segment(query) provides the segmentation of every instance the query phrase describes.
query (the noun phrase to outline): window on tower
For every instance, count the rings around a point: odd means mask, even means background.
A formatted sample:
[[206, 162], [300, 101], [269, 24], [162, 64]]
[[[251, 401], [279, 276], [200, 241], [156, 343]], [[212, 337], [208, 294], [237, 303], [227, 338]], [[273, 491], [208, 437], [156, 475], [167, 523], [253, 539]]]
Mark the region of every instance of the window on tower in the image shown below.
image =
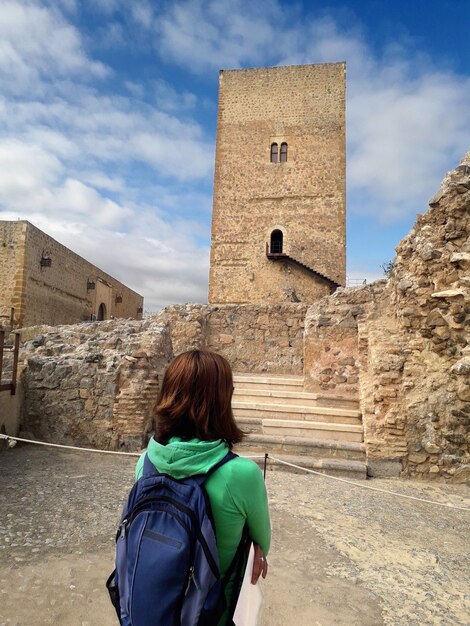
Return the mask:
[[280, 162], [286, 162], [287, 160], [287, 147], [288, 147], [286, 142], [282, 142], [280, 148]]
[[278, 161], [278, 145], [277, 143], [273, 143], [272, 142], [271, 147], [270, 159], [272, 163], [277, 163]]
[[283, 254], [283, 234], [281, 230], [277, 229], [272, 231], [270, 239], [270, 254]]

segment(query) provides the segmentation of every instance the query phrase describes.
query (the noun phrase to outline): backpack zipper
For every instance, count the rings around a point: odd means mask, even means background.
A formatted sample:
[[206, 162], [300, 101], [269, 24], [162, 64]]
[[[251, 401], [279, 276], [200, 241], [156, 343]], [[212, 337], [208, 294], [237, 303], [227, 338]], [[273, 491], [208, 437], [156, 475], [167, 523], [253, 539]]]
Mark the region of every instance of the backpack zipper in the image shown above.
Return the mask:
[[188, 580], [187, 584], [184, 594], [185, 597], [188, 594], [191, 583], [194, 578], [194, 565], [191, 565], [189, 569]]
[[[130, 524], [137, 515], [149, 504], [153, 502], [167, 502], [190, 517], [194, 527], [197, 540], [199, 541], [203, 549], [206, 558], [215, 577], [219, 577], [219, 569], [213, 558], [207, 543], [198, 526], [194, 512], [169, 496], [161, 496], [157, 497], [149, 497], [142, 500], [133, 510], [130, 516], [121, 522], [121, 526], [126, 525], [121, 530], [119, 534], [121, 538], [125, 538], [125, 527]], [[186, 524], [179, 518], [175, 516], [176, 519], [189, 531]]]

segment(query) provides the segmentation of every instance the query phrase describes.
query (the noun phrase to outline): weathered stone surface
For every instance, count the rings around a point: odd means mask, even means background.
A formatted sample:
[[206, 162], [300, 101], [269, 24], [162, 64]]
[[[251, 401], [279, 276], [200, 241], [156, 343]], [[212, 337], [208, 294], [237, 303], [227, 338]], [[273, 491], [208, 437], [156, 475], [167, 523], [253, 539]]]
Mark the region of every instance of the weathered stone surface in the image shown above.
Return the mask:
[[22, 412], [23, 427], [39, 438], [47, 441], [104, 448], [140, 448], [145, 441], [146, 434], [152, 429], [152, 413], [165, 367], [172, 355], [169, 330], [164, 325], [148, 321], [114, 320], [110, 321], [48, 328], [43, 326], [40, 342], [35, 339], [22, 345], [21, 358], [24, 364], [22, 379], [25, 391]]
[[174, 354], [193, 348], [206, 348], [218, 352], [228, 359], [235, 371], [242, 372], [266, 372], [284, 374], [303, 374], [303, 349], [305, 317], [308, 305], [304, 304], [256, 305], [188, 305], [169, 306], [152, 319], [156, 322], [169, 325]]
[[[364, 435], [369, 465], [394, 459], [402, 464], [404, 474], [439, 477], [455, 480], [456, 468], [465, 461], [470, 444], [468, 407], [470, 401], [468, 333], [470, 322], [470, 299], [468, 269], [470, 218], [468, 194], [459, 192], [470, 184], [470, 152], [464, 159], [465, 167], [460, 167], [447, 175], [428, 212], [419, 216], [410, 234], [399, 244], [392, 274], [388, 281], [346, 291], [342, 290], [312, 306], [307, 313], [305, 344], [305, 383], [310, 390], [359, 395], [363, 413]], [[359, 300], [363, 310], [356, 329], [348, 326], [350, 310]], [[348, 357], [353, 357], [354, 365], [343, 366]]]

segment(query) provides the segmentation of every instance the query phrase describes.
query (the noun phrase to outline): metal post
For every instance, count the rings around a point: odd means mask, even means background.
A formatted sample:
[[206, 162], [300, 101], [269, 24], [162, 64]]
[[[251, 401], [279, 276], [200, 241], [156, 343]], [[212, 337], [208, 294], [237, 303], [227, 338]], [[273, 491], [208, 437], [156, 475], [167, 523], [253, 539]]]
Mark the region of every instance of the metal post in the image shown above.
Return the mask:
[[264, 480], [266, 480], [267, 462], [268, 457], [268, 453], [265, 453], [264, 458], [264, 470], [263, 474], [264, 476]]

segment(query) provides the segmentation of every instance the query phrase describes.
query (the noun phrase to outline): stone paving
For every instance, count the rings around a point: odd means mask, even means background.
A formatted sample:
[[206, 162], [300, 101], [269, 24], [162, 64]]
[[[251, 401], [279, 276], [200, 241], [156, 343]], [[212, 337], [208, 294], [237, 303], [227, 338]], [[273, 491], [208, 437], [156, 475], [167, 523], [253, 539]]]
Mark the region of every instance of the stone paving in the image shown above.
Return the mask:
[[[316, 476], [269, 472], [267, 482], [273, 525], [273, 545], [269, 560], [271, 569], [264, 585], [265, 601], [262, 626], [334, 626], [453, 626], [470, 624], [470, 513], [396, 498], [364, 490]], [[132, 482], [135, 459], [26, 446], [0, 452], [0, 626], [118, 626], [103, 585], [112, 568], [114, 533], [124, 499]], [[374, 486], [470, 508], [470, 490], [464, 485], [373, 480]]]

